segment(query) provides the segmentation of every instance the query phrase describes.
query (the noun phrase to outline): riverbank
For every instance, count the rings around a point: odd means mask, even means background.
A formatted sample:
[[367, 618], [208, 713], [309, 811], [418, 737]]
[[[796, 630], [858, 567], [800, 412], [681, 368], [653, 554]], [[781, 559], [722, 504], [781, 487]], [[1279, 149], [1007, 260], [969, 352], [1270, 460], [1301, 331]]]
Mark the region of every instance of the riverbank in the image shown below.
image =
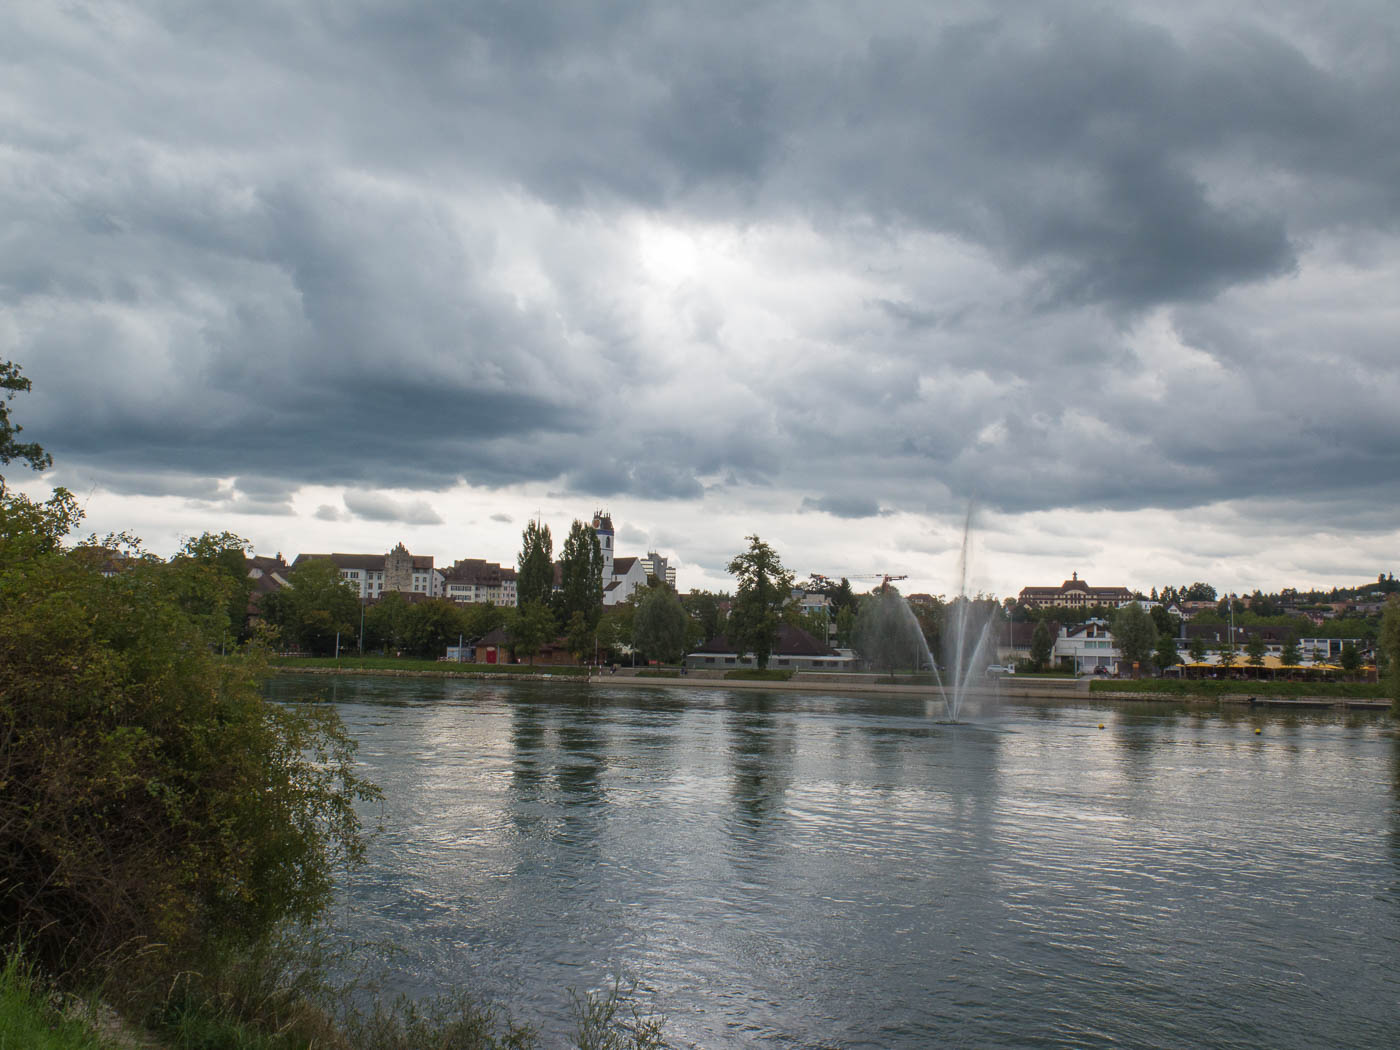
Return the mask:
[[[282, 673], [508, 681], [563, 682], [601, 687], [687, 689], [703, 688], [836, 693], [846, 695], [892, 695], [927, 696], [935, 689], [927, 683], [890, 682], [886, 676], [830, 673], [796, 674], [787, 681], [757, 681], [725, 678], [723, 671], [691, 671], [673, 678], [646, 674], [642, 669], [627, 668], [582, 676], [577, 668], [538, 668], [528, 671], [457, 670], [450, 665], [428, 668], [341, 666], [311, 666], [287, 663], [274, 665], [273, 670]], [[1036, 700], [1095, 700], [1133, 702], [1171, 702], [1291, 708], [1320, 708], [1386, 710], [1391, 702], [1382, 696], [1305, 693], [1272, 696], [1267, 690], [1270, 683], [1207, 683], [1200, 693], [1150, 689], [1151, 682], [1104, 682], [1081, 678], [1042, 678], [1015, 680], [1009, 677], [996, 680], [994, 685], [967, 687], [966, 695], [975, 699], [998, 698]]]

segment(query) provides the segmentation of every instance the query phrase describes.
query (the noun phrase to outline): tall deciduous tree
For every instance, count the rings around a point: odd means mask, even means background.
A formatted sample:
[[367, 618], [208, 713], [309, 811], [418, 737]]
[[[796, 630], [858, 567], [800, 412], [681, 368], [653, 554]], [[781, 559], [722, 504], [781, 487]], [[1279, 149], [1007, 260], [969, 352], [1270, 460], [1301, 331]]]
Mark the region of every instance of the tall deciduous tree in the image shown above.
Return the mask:
[[1110, 629], [1116, 645], [1127, 662], [1139, 669], [1145, 667], [1155, 645], [1158, 633], [1152, 618], [1135, 601], [1121, 607], [1114, 616]]
[[561, 556], [562, 619], [570, 624], [576, 614], [582, 614], [590, 629], [597, 623], [602, 611], [603, 585], [602, 575], [603, 560], [600, 542], [594, 527], [575, 519], [564, 543]]
[[1030, 657], [1037, 671], [1043, 671], [1050, 662], [1053, 650], [1053, 641], [1047, 624], [1042, 620], [1037, 623], [1033, 632], [1030, 651]]
[[207, 532], [186, 542], [173, 560], [201, 567], [219, 582], [224, 595], [217, 607], [206, 609], [189, 606], [191, 614], [210, 616], [220, 629], [215, 633], [228, 643], [236, 643], [245, 633], [249, 599], [253, 588], [253, 581], [248, 577], [246, 557], [252, 546], [248, 541], [228, 531], [215, 534]]
[[1168, 633], [1161, 633], [1159, 637], [1153, 659], [1159, 669], [1164, 670], [1181, 662], [1174, 637]]
[[543, 602], [537, 600], [520, 605], [510, 617], [505, 628], [513, 651], [517, 658], [526, 657], [531, 665], [541, 649], [555, 634], [555, 625], [553, 614]]
[[1249, 666], [1259, 668], [1264, 666], [1267, 649], [1266, 643], [1262, 635], [1252, 633], [1245, 645], [1246, 661]]
[[[10, 361], [0, 362], [0, 391], [4, 391], [0, 403], [0, 466], [17, 460], [28, 463], [34, 470], [43, 470], [52, 465], [52, 458], [36, 442], [18, 442], [16, 438], [23, 428], [11, 421], [8, 404], [16, 393], [30, 391], [32, 383], [21, 374], [20, 367]], [[3, 487], [3, 475], [0, 475], [0, 487]]]
[[1188, 651], [1192, 664], [1200, 664], [1204, 663], [1209, 652], [1209, 648], [1204, 638], [1199, 634], [1190, 638], [1188, 644]]
[[521, 607], [531, 603], [548, 603], [553, 589], [553, 550], [552, 539], [548, 525], [531, 520], [522, 532], [522, 548], [518, 558], [517, 598]]
[[748, 549], [731, 560], [727, 570], [736, 577], [737, 586], [727, 626], [728, 636], [740, 653], [753, 652], [758, 668], [765, 668], [777, 640], [782, 608], [790, 597], [793, 575], [783, 567], [776, 552], [756, 535], [750, 535]]
[[638, 603], [634, 619], [634, 645], [648, 656], [664, 662], [674, 662], [682, 656], [686, 640], [689, 618], [674, 591], [663, 582], [649, 589]]
[[1387, 601], [1382, 615], [1378, 639], [1378, 650], [1387, 667], [1387, 676], [1392, 704], [1392, 712], [1400, 715], [1400, 595], [1392, 595]]
[[1281, 663], [1285, 666], [1298, 666], [1300, 659], [1300, 646], [1296, 636], [1290, 635], [1283, 645], [1281, 651]]
[[281, 630], [284, 639], [311, 653], [329, 655], [335, 651], [337, 634], [342, 649], [350, 648], [351, 640], [358, 638], [359, 602], [355, 592], [340, 575], [334, 563], [327, 559], [311, 559], [296, 566], [288, 576], [289, 587], [264, 598], [264, 612], [268, 620]]

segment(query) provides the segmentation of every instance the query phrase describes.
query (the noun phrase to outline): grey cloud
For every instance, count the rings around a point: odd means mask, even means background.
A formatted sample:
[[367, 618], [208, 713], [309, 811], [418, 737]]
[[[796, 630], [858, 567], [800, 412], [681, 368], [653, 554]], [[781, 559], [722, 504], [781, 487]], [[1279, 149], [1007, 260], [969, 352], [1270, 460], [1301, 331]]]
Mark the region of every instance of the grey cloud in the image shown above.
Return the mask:
[[874, 517], [881, 514], [881, 509], [877, 501], [864, 497], [835, 497], [827, 496], [818, 498], [804, 497], [800, 508], [805, 511], [817, 511], [841, 518], [856, 519]]
[[352, 515], [368, 521], [389, 522], [418, 525], [434, 525], [443, 523], [441, 516], [428, 504], [422, 501], [398, 501], [380, 493], [368, 492], [346, 492], [343, 497], [346, 508]]
[[513, 519], [510, 515], [502, 513], [497, 513], [490, 515], [490, 520], [508, 524], [512, 523]]
[[331, 522], [336, 522], [347, 520], [348, 516], [339, 509], [331, 505], [321, 504], [314, 513], [314, 517], [319, 520]]
[[[0, 266], [0, 331], [37, 385], [25, 424], [71, 470], [135, 492], [277, 509], [300, 483], [403, 489], [547, 482], [595, 497], [700, 498], [704, 479], [771, 489], [837, 516], [957, 505], [974, 495], [1007, 514], [1058, 506], [1183, 508], [1292, 490], [1310, 517], [1368, 494], [1393, 511], [1400, 465], [1393, 321], [1317, 273], [1318, 243], [1369, 241], [1347, 265], [1373, 275], [1395, 265], [1400, 196], [1395, 8], [1383, 5], [1331, 13], [1284, 3], [1285, 17], [1211, 8], [1209, 19], [1157, 5], [893, 4], [796, 20], [784, 4], [671, 5], [363, 4], [329, 10], [256, 2], [168, 17], [154, 9], [117, 40], [58, 11], [59, 33], [0, 14], [0, 47], [16, 74], [0, 209], [12, 217]], [[685, 381], [704, 384], [731, 339], [745, 343], [739, 396], [640, 425], [634, 417], [657, 379], [633, 299], [655, 296], [611, 237], [637, 217], [721, 227], [743, 239], [786, 224], [821, 244], [824, 265], [870, 290], [850, 316], [813, 321], [801, 296], [763, 306], [787, 331], [736, 331], [723, 295], [676, 296], [696, 344]], [[1153, 358], [1139, 328], [1158, 319], [1216, 370], [1203, 380]], [[1298, 284], [1300, 304], [1275, 323], [1248, 297], [1282, 276]], [[357, 513], [420, 516], [423, 509], [364, 504]], [[206, 478], [238, 476], [233, 494]]]

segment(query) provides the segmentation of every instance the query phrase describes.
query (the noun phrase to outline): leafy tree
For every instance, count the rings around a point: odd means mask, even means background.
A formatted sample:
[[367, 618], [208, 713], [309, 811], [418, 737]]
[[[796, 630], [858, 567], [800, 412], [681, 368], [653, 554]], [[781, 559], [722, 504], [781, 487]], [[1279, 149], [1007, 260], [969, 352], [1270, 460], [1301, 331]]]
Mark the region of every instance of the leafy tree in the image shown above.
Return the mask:
[[1053, 651], [1053, 641], [1047, 624], [1043, 620], [1037, 623], [1032, 635], [1030, 658], [1037, 671], [1042, 671], [1049, 665]]
[[1281, 651], [1281, 663], [1285, 666], [1295, 666], [1299, 664], [1301, 656], [1299, 643], [1296, 635], [1290, 635], [1283, 645]]
[[1266, 643], [1262, 635], [1253, 634], [1248, 639], [1245, 645], [1246, 661], [1249, 666], [1258, 668], [1264, 666], [1267, 649]]
[[357, 594], [341, 576], [335, 564], [328, 559], [310, 559], [291, 569], [288, 579], [289, 587], [264, 599], [264, 613], [270, 623], [279, 628], [285, 640], [310, 653], [323, 655], [334, 654], [338, 634], [342, 649], [350, 647], [352, 639], [358, 639], [359, 603]]
[[476, 641], [493, 630], [504, 626], [507, 620], [507, 610], [503, 607], [487, 603], [466, 605], [462, 613], [462, 630], [468, 640]]
[[1123, 605], [1114, 616], [1110, 628], [1114, 640], [1125, 660], [1137, 669], [1145, 667], [1155, 645], [1158, 633], [1152, 619], [1136, 602]]
[[1227, 640], [1218, 648], [1219, 660], [1219, 665], [1222, 670], [1227, 670], [1235, 664], [1238, 654], [1238, 648], [1233, 640]]
[[1188, 640], [1188, 653], [1192, 664], [1199, 664], [1204, 663], [1209, 652], [1209, 648], [1203, 636], [1195, 635]]
[[601, 648], [598, 642], [595, 628], [583, 612], [574, 612], [570, 619], [565, 634], [565, 639], [568, 650], [580, 663], [591, 662], [595, 652]]
[[833, 615], [838, 616], [842, 610], [850, 610], [853, 615], [858, 611], [859, 602], [854, 593], [850, 583], [846, 577], [842, 577], [839, 584], [830, 589], [828, 596], [832, 599]]
[[555, 636], [556, 627], [553, 616], [548, 607], [538, 599], [521, 605], [507, 621], [506, 632], [516, 657], [526, 657], [532, 666], [535, 657], [547, 642]]
[[207, 608], [188, 608], [191, 613], [210, 616], [218, 628], [218, 633], [230, 642], [236, 642], [246, 635], [248, 604], [253, 588], [253, 582], [248, 575], [246, 558], [251, 549], [251, 543], [225, 530], [218, 534], [206, 532], [199, 537], [186, 541], [173, 560], [189, 562], [196, 566], [201, 566], [221, 582], [224, 594], [221, 602]]
[[[17, 460], [25, 463], [38, 472], [52, 466], [52, 458], [36, 442], [17, 442], [16, 437], [24, 429], [11, 421], [8, 405], [16, 393], [31, 391], [31, 381], [22, 376], [19, 366], [10, 361], [0, 362], [0, 389], [4, 394], [0, 401], [0, 465], [6, 465]], [[3, 475], [0, 475], [0, 489], [3, 489]]]
[[793, 575], [783, 567], [776, 552], [756, 535], [750, 535], [748, 549], [732, 558], [727, 571], [736, 577], [737, 587], [727, 627], [728, 635], [739, 653], [752, 652], [760, 669], [765, 669], [777, 639], [782, 609], [790, 597]]
[[1179, 627], [1180, 620], [1161, 605], [1155, 605], [1149, 611], [1159, 635], [1163, 634], [1174, 635]]
[[532, 603], [548, 603], [553, 589], [553, 547], [549, 527], [531, 520], [522, 532], [522, 549], [518, 557], [517, 596], [520, 608]]
[[1348, 641], [1343, 644], [1338, 660], [1339, 666], [1349, 675], [1354, 675], [1360, 670], [1362, 661], [1360, 652], [1352, 641]]
[[857, 617], [857, 612], [850, 607], [843, 607], [836, 617], [836, 642], [839, 647], [848, 648], [852, 644]]
[[602, 576], [603, 560], [600, 543], [596, 532], [591, 525], [575, 520], [564, 543], [561, 560], [561, 591], [562, 619], [569, 623], [575, 614], [583, 614], [590, 628], [596, 623], [602, 612], [603, 586]]
[[400, 591], [386, 591], [366, 610], [364, 619], [365, 647], [370, 650], [383, 650], [391, 654], [407, 648], [409, 603]]
[[699, 644], [708, 641], [721, 633], [720, 596], [708, 591], [693, 590], [679, 598], [698, 628]]
[[456, 604], [447, 599], [435, 598], [409, 605], [404, 619], [405, 645], [412, 654], [421, 657], [438, 657], [444, 655], [447, 647], [458, 643], [466, 635], [464, 619]]
[[1378, 652], [1385, 661], [1388, 671], [1389, 692], [1392, 699], [1392, 711], [1400, 715], [1400, 596], [1392, 595], [1387, 601], [1382, 615], [1378, 639]]
[[330, 706], [269, 704], [258, 688], [265, 669], [254, 656], [218, 659], [212, 622], [187, 610], [192, 595], [214, 603], [223, 595], [217, 579], [192, 559], [131, 558], [127, 570], [108, 578], [93, 570], [91, 558], [62, 551], [60, 530], [77, 522], [70, 500], [58, 495], [46, 505], [0, 495], [0, 770], [0, 936], [55, 972], [82, 973], [117, 965], [128, 992], [200, 966], [222, 951], [264, 945], [285, 922], [314, 920], [330, 899], [336, 873], [362, 850], [354, 803], [374, 793], [353, 771], [353, 747]]
[[675, 662], [683, 656], [689, 619], [674, 591], [663, 583], [650, 589], [637, 605], [634, 626], [634, 645], [649, 656], [664, 662]]
[[1168, 633], [1163, 633], [1158, 636], [1157, 646], [1153, 656], [1153, 660], [1159, 669], [1164, 670], [1181, 662], [1181, 658], [1178, 653], [1174, 636]]
[[1217, 597], [1217, 592], [1215, 588], [1205, 583], [1195, 582], [1181, 590], [1181, 599], [1188, 601], [1215, 601]]

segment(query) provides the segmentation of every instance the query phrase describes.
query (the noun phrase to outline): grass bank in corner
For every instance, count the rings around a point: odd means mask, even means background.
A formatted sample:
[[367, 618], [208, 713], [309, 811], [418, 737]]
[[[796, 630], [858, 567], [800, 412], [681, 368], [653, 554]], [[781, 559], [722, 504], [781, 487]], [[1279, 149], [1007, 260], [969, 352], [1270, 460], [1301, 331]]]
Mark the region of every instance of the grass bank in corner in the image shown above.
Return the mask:
[[1193, 697], [1213, 699], [1228, 695], [1232, 696], [1247, 695], [1262, 697], [1316, 697], [1321, 698], [1383, 700], [1385, 696], [1382, 685], [1375, 683], [1357, 682], [1339, 683], [1279, 682], [1232, 680], [1123, 679], [1106, 681], [1094, 680], [1089, 687], [1093, 694], [1129, 693], [1134, 694], [1157, 694], [1167, 697]]
[[78, 1019], [67, 1016], [60, 1010], [53, 991], [36, 978], [17, 953], [12, 952], [5, 959], [0, 972], [0, 1048], [7, 1050], [104, 1050], [109, 1045], [100, 1040], [89, 1025]]
[[443, 675], [521, 675], [542, 674], [584, 677], [588, 669], [582, 666], [511, 664], [476, 664], [401, 657], [371, 657], [273, 657], [270, 662], [273, 668], [282, 670], [359, 671], [391, 671], [429, 673]]

